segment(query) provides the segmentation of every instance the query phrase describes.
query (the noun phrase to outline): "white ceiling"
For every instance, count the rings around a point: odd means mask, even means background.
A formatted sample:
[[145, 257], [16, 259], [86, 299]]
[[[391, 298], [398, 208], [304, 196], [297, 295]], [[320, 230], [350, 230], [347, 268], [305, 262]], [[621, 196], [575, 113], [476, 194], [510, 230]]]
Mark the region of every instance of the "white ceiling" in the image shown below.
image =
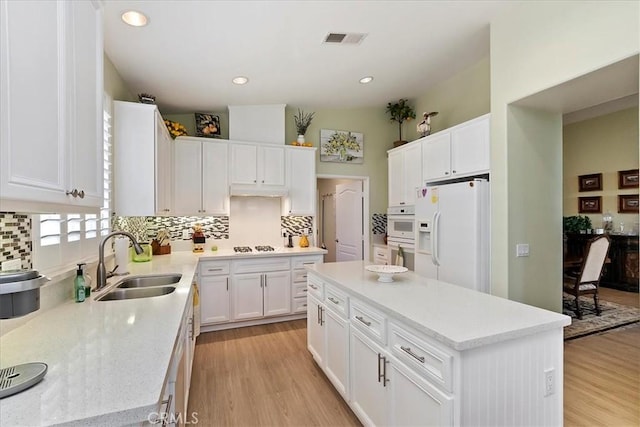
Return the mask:
[[[152, 93], [164, 113], [223, 110], [228, 105], [269, 104], [286, 104], [319, 108], [332, 107], [386, 106], [386, 102], [422, 95], [430, 87], [489, 55], [489, 23], [492, 17], [511, 6], [507, 1], [168, 1], [107, 0], [105, 4], [105, 50], [132, 93]], [[351, 32], [368, 33], [359, 45], [327, 45], [321, 43], [329, 32]], [[149, 25], [141, 28], [129, 27], [120, 20], [121, 13], [131, 9], [141, 11], [149, 17]], [[239, 75], [247, 76], [251, 81], [245, 86], [232, 85], [231, 79]], [[366, 86], [357, 81], [368, 74], [375, 80]]]

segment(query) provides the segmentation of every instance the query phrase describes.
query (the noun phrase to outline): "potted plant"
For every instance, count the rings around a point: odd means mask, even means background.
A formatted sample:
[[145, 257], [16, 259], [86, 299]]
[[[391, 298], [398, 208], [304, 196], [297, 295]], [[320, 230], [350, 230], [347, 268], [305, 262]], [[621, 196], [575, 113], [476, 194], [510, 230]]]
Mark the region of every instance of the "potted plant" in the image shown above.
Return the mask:
[[306, 145], [305, 138], [304, 136], [312, 120], [315, 113], [305, 113], [303, 110], [299, 109], [297, 115], [294, 115], [294, 120], [298, 137], [297, 138], [297, 145]]
[[563, 231], [566, 233], [580, 233], [584, 230], [589, 230], [592, 226], [590, 218], [587, 216], [574, 215], [574, 216], [563, 217]]
[[386, 110], [389, 114], [392, 122], [398, 122], [399, 136], [399, 140], [394, 142], [394, 146], [398, 146], [403, 144], [407, 142], [402, 140], [402, 125], [404, 121], [408, 121], [415, 118], [415, 112], [413, 108], [408, 104], [406, 99], [401, 99], [395, 103], [388, 103]]

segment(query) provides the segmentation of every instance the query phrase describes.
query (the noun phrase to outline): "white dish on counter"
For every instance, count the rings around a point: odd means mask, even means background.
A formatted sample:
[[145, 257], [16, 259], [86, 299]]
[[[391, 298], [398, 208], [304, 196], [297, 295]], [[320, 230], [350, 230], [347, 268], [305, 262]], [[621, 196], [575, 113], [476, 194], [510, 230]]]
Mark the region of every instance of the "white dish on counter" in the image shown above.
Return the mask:
[[403, 273], [408, 271], [407, 267], [391, 265], [369, 265], [364, 267], [368, 271], [375, 273], [379, 275], [378, 281], [382, 282], [387, 283], [393, 282], [393, 275]]

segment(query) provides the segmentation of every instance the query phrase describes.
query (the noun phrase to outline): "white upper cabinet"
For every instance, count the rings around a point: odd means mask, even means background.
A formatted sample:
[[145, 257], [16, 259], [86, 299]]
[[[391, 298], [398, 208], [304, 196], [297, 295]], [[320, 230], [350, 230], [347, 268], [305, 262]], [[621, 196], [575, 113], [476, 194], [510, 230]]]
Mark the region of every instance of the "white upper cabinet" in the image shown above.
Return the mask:
[[388, 200], [389, 206], [406, 206], [415, 204], [417, 190], [422, 184], [422, 161], [421, 157], [422, 147], [418, 140], [400, 147], [390, 150], [388, 156]]
[[171, 214], [171, 183], [173, 179], [171, 163], [173, 142], [155, 105], [129, 102], [114, 101], [114, 176], [115, 212], [121, 216], [150, 216]]
[[453, 128], [451, 134], [451, 172], [454, 177], [488, 172], [490, 168], [490, 124], [489, 115], [485, 115], [473, 120], [464, 123]]
[[289, 189], [288, 197], [284, 200], [285, 206], [283, 210], [283, 215], [315, 215], [316, 185], [315, 163], [316, 153], [316, 149], [312, 148], [287, 147], [286, 151], [287, 177], [287, 186]]
[[174, 150], [174, 188], [173, 211], [174, 215], [229, 215], [228, 175], [228, 143], [220, 141], [212, 141], [205, 138], [187, 137], [180, 137], [176, 139]]
[[98, 2], [76, 2], [66, 1], [38, 3], [38, 14], [33, 14], [33, 4], [29, 2], [1, 1], [0, 6], [0, 17], [3, 34], [0, 38], [0, 152], [0, 210], [21, 210], [35, 212], [58, 211], [95, 212], [102, 204], [102, 153], [103, 131], [102, 108], [103, 81], [102, 12]]
[[266, 144], [249, 144], [230, 141], [231, 161], [231, 171], [230, 175], [233, 193], [233, 188], [251, 191], [262, 190], [267, 191], [271, 189], [285, 190], [285, 151], [284, 146], [274, 146]]
[[446, 179], [465, 177], [490, 172], [490, 159], [489, 114], [488, 114], [426, 137], [422, 139], [422, 158], [423, 180], [429, 182]]

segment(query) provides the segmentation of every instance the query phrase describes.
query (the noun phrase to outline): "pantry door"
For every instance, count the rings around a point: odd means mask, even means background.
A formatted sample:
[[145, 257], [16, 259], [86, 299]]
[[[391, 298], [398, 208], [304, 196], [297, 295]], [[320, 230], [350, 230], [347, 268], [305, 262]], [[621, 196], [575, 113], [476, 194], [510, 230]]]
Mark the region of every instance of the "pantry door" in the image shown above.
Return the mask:
[[363, 222], [363, 200], [362, 181], [353, 181], [346, 184], [336, 184], [336, 262], [359, 260], [363, 260], [363, 241], [364, 237]]

